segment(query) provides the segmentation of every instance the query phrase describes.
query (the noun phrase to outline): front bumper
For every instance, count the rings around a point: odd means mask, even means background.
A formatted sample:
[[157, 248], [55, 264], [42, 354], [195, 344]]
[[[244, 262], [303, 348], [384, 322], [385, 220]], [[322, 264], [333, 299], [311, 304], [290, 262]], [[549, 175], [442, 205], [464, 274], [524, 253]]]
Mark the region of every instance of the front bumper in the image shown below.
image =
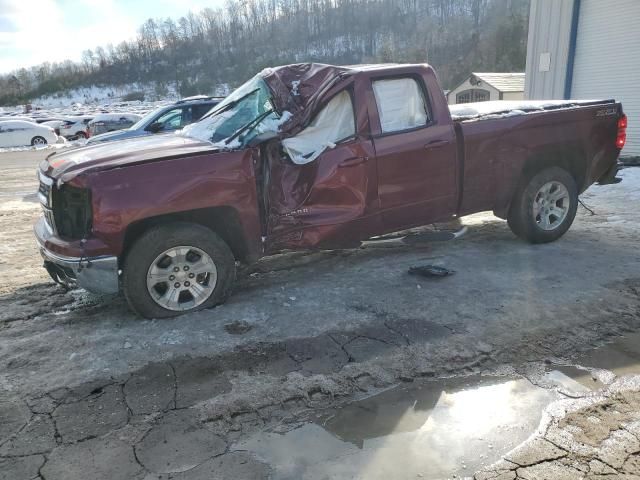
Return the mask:
[[44, 260], [44, 266], [54, 281], [70, 287], [77, 286], [98, 294], [113, 294], [119, 292], [119, 273], [117, 256], [79, 257], [69, 257], [60, 255], [49, 250], [44, 246], [44, 242], [51, 234], [47, 229], [43, 218], [35, 225], [35, 232], [39, 245], [41, 254]]

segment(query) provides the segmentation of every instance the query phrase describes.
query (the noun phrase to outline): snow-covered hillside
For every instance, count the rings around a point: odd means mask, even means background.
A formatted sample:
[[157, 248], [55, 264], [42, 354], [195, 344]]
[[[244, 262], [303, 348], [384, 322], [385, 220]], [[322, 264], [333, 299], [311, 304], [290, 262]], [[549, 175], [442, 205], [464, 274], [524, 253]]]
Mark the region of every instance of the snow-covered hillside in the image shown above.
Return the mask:
[[[92, 105], [112, 104], [122, 100], [127, 94], [143, 92], [145, 101], [173, 101], [181, 98], [174, 85], [160, 85], [155, 82], [146, 83], [135, 83], [123, 85], [95, 85], [73, 89], [35, 98], [30, 102], [35, 106], [45, 108], [68, 107], [75, 104]], [[218, 85], [213, 94], [219, 96], [227, 96], [231, 89], [227, 83]], [[198, 92], [202, 94], [208, 94], [212, 92]]]
[[179, 97], [174, 87], [170, 85], [160, 88], [153, 82], [151, 83], [136, 83], [116, 86], [110, 85], [102, 86], [94, 85], [56, 93], [56, 94], [39, 97], [32, 100], [32, 104], [45, 108], [64, 107], [78, 103], [86, 105], [111, 103], [121, 100], [125, 95], [136, 92], [144, 92], [145, 96], [145, 100], [151, 101], [158, 100], [177, 100]]

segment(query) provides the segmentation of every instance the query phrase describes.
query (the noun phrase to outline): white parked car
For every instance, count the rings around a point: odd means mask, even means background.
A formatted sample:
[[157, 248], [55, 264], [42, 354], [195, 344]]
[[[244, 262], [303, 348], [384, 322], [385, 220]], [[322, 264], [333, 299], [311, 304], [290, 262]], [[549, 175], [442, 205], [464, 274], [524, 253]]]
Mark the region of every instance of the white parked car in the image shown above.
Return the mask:
[[15, 120], [25, 121], [37, 123], [33, 118], [25, 116], [0, 116], [0, 121], [4, 121]]
[[6, 121], [0, 121], [0, 147], [13, 147], [31, 145], [37, 146], [55, 143], [59, 139], [52, 127], [41, 125], [31, 122], [19, 120], [8, 120]]
[[64, 120], [51, 120], [39, 123], [39, 125], [47, 126], [53, 128], [56, 134], [60, 136], [60, 126], [64, 124]]
[[95, 117], [93, 116], [77, 116], [75, 117], [71, 117], [65, 118], [63, 122], [59, 127], [59, 135], [63, 136], [68, 139], [83, 138], [87, 138], [88, 134], [87, 131], [89, 122]]

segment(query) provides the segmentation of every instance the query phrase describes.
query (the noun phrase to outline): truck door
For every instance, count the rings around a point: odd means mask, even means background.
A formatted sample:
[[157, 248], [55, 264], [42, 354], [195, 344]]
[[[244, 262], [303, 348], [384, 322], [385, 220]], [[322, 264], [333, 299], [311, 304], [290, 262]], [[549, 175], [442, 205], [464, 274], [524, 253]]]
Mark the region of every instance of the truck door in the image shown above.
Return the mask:
[[371, 78], [371, 86], [374, 105], [370, 112], [372, 131], [378, 170], [378, 188], [381, 216], [386, 230], [394, 230], [431, 223], [451, 216], [456, 211], [457, 195], [456, 140], [452, 124], [439, 124], [435, 119], [430, 105], [428, 92], [421, 77], [417, 76]]
[[354, 93], [348, 88], [334, 94], [329, 94], [308, 126], [294, 137], [271, 143], [266, 149], [265, 156], [267, 160], [265, 186], [265, 206], [267, 222], [266, 252], [271, 252], [289, 248], [346, 247], [358, 244], [359, 240], [369, 237], [375, 228], [372, 214], [377, 194], [375, 164], [371, 140], [358, 135], [354, 110]]

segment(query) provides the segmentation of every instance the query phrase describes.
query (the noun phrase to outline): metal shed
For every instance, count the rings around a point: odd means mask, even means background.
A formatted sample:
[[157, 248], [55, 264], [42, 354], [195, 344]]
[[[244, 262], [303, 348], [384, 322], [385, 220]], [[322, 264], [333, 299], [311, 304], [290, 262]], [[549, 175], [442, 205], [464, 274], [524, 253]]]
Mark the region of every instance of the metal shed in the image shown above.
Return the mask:
[[474, 72], [447, 94], [448, 104], [455, 104], [483, 101], [504, 100], [523, 100], [525, 73], [510, 73], [493, 72], [481, 73]]
[[640, 0], [532, 0], [530, 13], [525, 86], [525, 99], [589, 99], [614, 98], [622, 103], [629, 120], [626, 145], [622, 153], [626, 156], [640, 156], [640, 90], [637, 83], [640, 78]]

